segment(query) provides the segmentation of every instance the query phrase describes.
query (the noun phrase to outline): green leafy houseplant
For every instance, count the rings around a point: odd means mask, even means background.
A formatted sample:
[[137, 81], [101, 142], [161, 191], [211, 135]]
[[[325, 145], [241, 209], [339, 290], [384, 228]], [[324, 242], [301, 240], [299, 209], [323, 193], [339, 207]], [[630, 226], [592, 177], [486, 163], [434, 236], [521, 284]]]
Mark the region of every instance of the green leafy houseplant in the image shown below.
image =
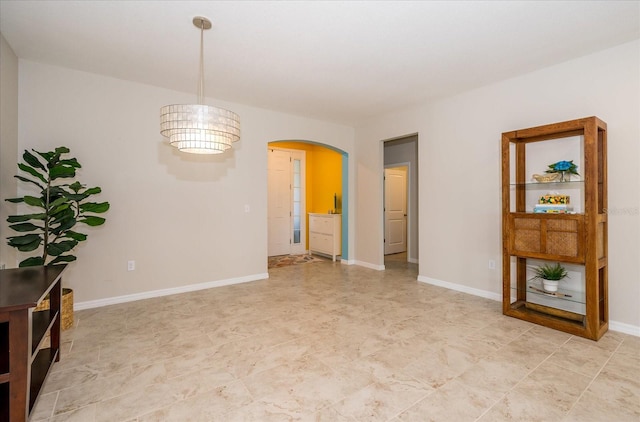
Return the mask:
[[537, 278], [542, 278], [540, 279], [559, 281], [568, 276], [567, 270], [558, 263], [554, 264], [556, 265], [547, 264], [538, 267], [534, 270]]
[[111, 204], [107, 202], [90, 202], [88, 198], [101, 192], [101, 187], [87, 188], [79, 182], [67, 183], [76, 176], [76, 172], [81, 166], [75, 158], [64, 158], [63, 155], [71, 151], [66, 147], [58, 147], [54, 151], [40, 152], [33, 150], [34, 154], [26, 150], [23, 155], [24, 163], [19, 163], [18, 168], [27, 176], [15, 175], [17, 179], [34, 186], [40, 191], [38, 196], [27, 195], [6, 200], [13, 203], [22, 203], [37, 209], [36, 213], [8, 216], [9, 227], [20, 234], [8, 237], [8, 244], [22, 252], [35, 252], [42, 246], [42, 251], [20, 262], [20, 267], [56, 264], [75, 261], [76, 257], [70, 253], [78, 243], [87, 240], [87, 235], [73, 230], [79, 222], [91, 226], [99, 226], [105, 223], [105, 218], [94, 215], [106, 212]]
[[554, 264], [556, 265], [546, 264], [535, 268], [535, 278], [542, 279], [543, 285], [544, 290], [551, 292], [556, 292], [558, 289], [558, 282], [568, 276], [568, 271], [558, 263]]

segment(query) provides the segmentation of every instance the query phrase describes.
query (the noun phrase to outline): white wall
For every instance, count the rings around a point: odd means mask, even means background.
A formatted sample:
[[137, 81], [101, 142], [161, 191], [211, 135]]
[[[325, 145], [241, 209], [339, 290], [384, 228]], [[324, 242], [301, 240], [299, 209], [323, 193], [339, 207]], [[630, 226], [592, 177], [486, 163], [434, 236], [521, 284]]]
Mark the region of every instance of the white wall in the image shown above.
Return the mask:
[[[235, 144], [233, 152], [219, 156], [198, 156], [178, 153], [159, 135], [159, 110], [162, 105], [195, 102], [195, 94], [182, 93], [82, 72], [20, 60], [19, 121], [19, 149], [33, 148], [48, 150], [64, 144], [83, 166], [78, 176], [81, 183], [102, 187], [103, 192], [97, 200], [111, 202], [105, 226], [84, 230], [90, 238], [76, 249], [78, 261], [70, 265], [64, 283], [75, 289], [75, 302], [98, 301], [111, 298], [216, 281], [235, 281], [265, 277], [267, 270], [267, 220], [266, 146], [269, 141], [284, 139], [310, 140], [334, 146], [349, 152], [353, 151], [353, 129], [266, 110], [211, 101], [207, 103], [228, 108], [240, 114], [242, 129], [241, 141]], [[136, 260], [136, 271], [127, 272], [127, 260]], [[245, 205], [249, 206], [251, 212], [245, 213]]]
[[[83, 165], [80, 181], [104, 188], [101, 198], [113, 204], [104, 227], [87, 230], [91, 238], [76, 251], [80, 260], [72, 265], [64, 280], [75, 289], [78, 303], [220, 280], [230, 280], [264, 276], [266, 269], [266, 145], [270, 140], [291, 139], [321, 142], [350, 152], [349, 209], [356, 214], [349, 217], [350, 260], [376, 267], [382, 265], [382, 140], [419, 132], [420, 202], [420, 279], [440, 280], [493, 295], [500, 295], [500, 271], [487, 270], [487, 259], [495, 259], [500, 269], [500, 134], [505, 131], [597, 114], [609, 124], [609, 187], [610, 215], [609, 262], [611, 319], [618, 324], [640, 327], [639, 307], [640, 206], [640, 176], [638, 172], [640, 128], [640, 45], [637, 41], [431, 104], [426, 104], [363, 123], [354, 131], [350, 128], [235, 104], [215, 103], [240, 113], [243, 129], [242, 139], [230, 155], [202, 157], [179, 154], [165, 143], [158, 132], [158, 109], [167, 103], [192, 102], [195, 95], [19, 60], [19, 152], [26, 148], [47, 149], [66, 144]], [[136, 259], [137, 271], [126, 272], [126, 260]], [[252, 211], [244, 214], [245, 203]]]
[[[365, 122], [356, 129], [357, 171], [357, 223], [356, 260], [380, 266], [381, 231], [366, 228], [382, 226], [382, 194], [377, 185], [382, 166], [381, 140], [415, 132], [419, 132], [420, 199], [420, 280], [452, 283], [464, 289], [495, 298], [501, 297], [501, 271], [500, 136], [502, 132], [595, 115], [608, 122], [609, 230], [609, 274], [610, 316], [613, 328], [640, 333], [640, 177], [638, 164], [640, 160], [640, 42], [636, 41], [433, 103], [413, 108]], [[488, 270], [488, 259], [496, 259], [497, 270]]]
[[1, 94], [0, 99], [0, 224], [0, 264], [4, 264], [8, 268], [17, 266], [16, 250], [8, 246], [5, 238], [18, 233], [9, 229], [6, 220], [7, 216], [15, 214], [17, 205], [4, 201], [8, 198], [17, 197], [17, 180], [13, 176], [17, 173], [18, 129], [18, 59], [4, 37], [0, 33], [0, 90]]

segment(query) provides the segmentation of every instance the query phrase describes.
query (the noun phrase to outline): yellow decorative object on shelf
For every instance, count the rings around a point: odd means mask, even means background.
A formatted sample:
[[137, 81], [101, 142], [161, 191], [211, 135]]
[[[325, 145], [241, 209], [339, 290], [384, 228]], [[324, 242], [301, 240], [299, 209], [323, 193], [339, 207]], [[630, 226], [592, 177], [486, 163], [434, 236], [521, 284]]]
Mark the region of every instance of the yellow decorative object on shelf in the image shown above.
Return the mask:
[[541, 196], [538, 202], [540, 204], [570, 204], [570, 196], [568, 195], [554, 194], [548, 194]]

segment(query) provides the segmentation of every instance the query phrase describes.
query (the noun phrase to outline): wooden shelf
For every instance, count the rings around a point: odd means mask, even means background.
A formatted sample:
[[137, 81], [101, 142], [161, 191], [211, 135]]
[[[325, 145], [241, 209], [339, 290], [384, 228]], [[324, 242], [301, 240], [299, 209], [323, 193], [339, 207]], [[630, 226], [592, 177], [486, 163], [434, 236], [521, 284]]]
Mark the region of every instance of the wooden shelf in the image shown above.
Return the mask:
[[547, 190], [551, 188], [556, 189], [579, 189], [584, 186], [584, 180], [571, 180], [573, 181], [557, 182], [529, 182], [529, 181], [521, 183], [510, 183], [510, 186], [514, 188], [519, 187], [523, 187], [527, 189], [534, 190]]
[[[503, 310], [504, 314], [594, 340], [598, 340], [608, 330], [607, 214], [606, 123], [594, 116], [580, 119], [502, 133], [502, 205], [503, 249]], [[583, 164], [580, 170], [582, 180], [577, 181], [538, 183], [531, 182], [531, 174], [540, 173], [544, 168], [527, 168], [528, 146], [536, 142], [536, 151], [544, 150], [548, 146], [542, 142], [577, 136], [581, 137], [578, 154]], [[583, 290], [569, 293], [573, 298], [555, 298], [531, 289], [531, 283], [527, 276], [527, 263], [529, 259], [558, 262], [579, 266], [584, 274]], [[579, 212], [562, 214], [532, 213], [526, 194], [544, 190], [569, 191], [580, 195]], [[566, 305], [569, 301], [583, 306], [585, 312], [579, 312]], [[574, 159], [579, 157], [559, 157], [563, 159]]]
[[58, 355], [58, 351], [51, 348], [44, 349], [40, 349], [35, 355], [31, 368], [31, 372], [29, 409], [29, 413], [31, 412], [39, 395], [39, 393], [49, 373], [51, 366], [56, 360]]
[[[542, 282], [537, 280], [528, 280], [526, 290], [528, 294], [533, 295], [553, 301], [563, 302], [570, 302], [584, 305], [586, 302], [586, 297], [584, 292], [561, 288], [559, 288], [557, 292], [548, 292], [544, 291]], [[517, 292], [517, 286], [512, 286], [512, 292]]]
[[[67, 265], [46, 267], [34, 267], [0, 270], [0, 421], [22, 422], [27, 421], [52, 366], [54, 362], [59, 360], [61, 317], [61, 276]], [[50, 310], [34, 312], [35, 307], [48, 296]], [[48, 333], [51, 347], [42, 348]]]
[[58, 316], [54, 313], [53, 318], [49, 309], [32, 313], [32, 349], [31, 353], [34, 354], [39, 349], [46, 338], [47, 333]]

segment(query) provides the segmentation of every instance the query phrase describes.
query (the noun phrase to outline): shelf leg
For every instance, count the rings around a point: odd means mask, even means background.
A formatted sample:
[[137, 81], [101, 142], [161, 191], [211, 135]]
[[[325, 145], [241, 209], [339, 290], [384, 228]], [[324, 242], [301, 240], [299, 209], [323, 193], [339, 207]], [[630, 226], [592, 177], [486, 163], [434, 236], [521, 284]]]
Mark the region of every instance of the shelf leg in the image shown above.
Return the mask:
[[26, 309], [10, 312], [9, 323], [9, 363], [10, 367], [9, 392], [10, 399], [9, 401], [10, 421], [15, 422], [23, 422], [28, 420], [28, 410], [29, 396], [28, 381], [30, 378], [30, 362], [31, 350], [30, 309]]

